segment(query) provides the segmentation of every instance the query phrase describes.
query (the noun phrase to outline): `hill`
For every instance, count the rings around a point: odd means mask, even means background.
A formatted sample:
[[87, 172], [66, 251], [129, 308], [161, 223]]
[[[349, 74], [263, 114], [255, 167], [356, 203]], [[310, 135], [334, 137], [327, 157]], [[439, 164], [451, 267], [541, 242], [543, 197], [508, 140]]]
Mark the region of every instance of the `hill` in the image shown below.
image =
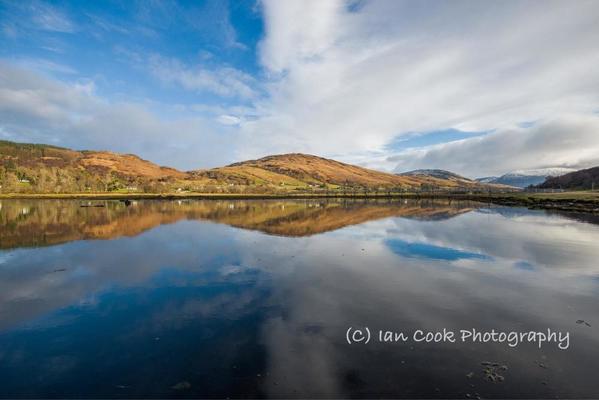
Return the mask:
[[419, 169], [397, 174], [402, 176], [429, 177], [457, 182], [456, 183], [469, 185], [475, 182], [473, 180], [449, 171], [438, 169]]
[[451, 177], [439, 175], [435, 176], [431, 174], [397, 175], [369, 169], [313, 155], [295, 153], [268, 156], [255, 160], [250, 160], [231, 164], [224, 167], [190, 172], [196, 180], [209, 178], [235, 185], [262, 186], [269, 185], [281, 188], [315, 188], [345, 190], [361, 190], [365, 188], [376, 188], [380, 189], [399, 188], [409, 190], [426, 190], [432, 188], [450, 189], [460, 187], [480, 188], [486, 186], [455, 174]]
[[599, 167], [592, 167], [594, 168], [585, 169], [568, 173], [560, 176], [547, 178], [544, 182], [537, 186], [540, 188], [549, 189], [587, 190], [599, 188]]
[[422, 180], [399, 177], [395, 175], [348, 164], [333, 160], [311, 155], [296, 153], [286, 154], [269, 156], [256, 160], [252, 160], [231, 164], [225, 167], [215, 169], [210, 171], [227, 175], [242, 176], [258, 184], [260, 180], [269, 180], [275, 183], [281, 183], [293, 185], [331, 186], [365, 186], [370, 187], [383, 186], [398, 186], [413, 187], [420, 184]]
[[[162, 167], [131, 154], [121, 154], [105, 151], [78, 151], [49, 145], [17, 143], [5, 141], [0, 141], [0, 182], [2, 192], [17, 192], [30, 191], [42, 193], [49, 192], [60, 192], [109, 191], [147, 185], [155, 181], [182, 178], [187, 174], [171, 168]], [[153, 189], [148, 186], [148, 190]]]
[[63, 193], [134, 192], [157, 193], [177, 192], [222, 193], [290, 193], [296, 191], [332, 191], [355, 192], [375, 189], [381, 191], [447, 189], [459, 187], [481, 188], [486, 186], [448, 172], [440, 173], [395, 175], [316, 156], [296, 153], [269, 156], [255, 160], [240, 162], [217, 168], [184, 172], [171, 168], [160, 166], [131, 154], [122, 154], [105, 151], [78, 151], [49, 145], [14, 143], [0, 140], [0, 193]]
[[475, 180], [481, 183], [492, 184], [498, 184], [524, 188], [533, 185], [533, 186], [544, 182], [547, 177], [559, 176], [573, 171], [572, 169], [555, 167], [555, 168], [532, 169], [528, 170], [521, 170], [510, 172], [498, 177], [486, 177], [477, 179]]

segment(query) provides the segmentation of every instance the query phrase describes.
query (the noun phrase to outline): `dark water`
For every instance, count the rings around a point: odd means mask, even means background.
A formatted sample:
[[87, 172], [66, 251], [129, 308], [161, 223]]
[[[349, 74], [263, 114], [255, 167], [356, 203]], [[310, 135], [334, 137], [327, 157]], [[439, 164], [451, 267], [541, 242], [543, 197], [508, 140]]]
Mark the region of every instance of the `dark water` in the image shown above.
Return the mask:
[[[599, 397], [599, 226], [591, 215], [564, 215], [467, 203], [399, 201], [352, 202], [330, 201], [153, 201], [132, 203], [100, 202], [105, 207], [81, 207], [79, 201], [0, 201], [0, 397], [434, 397], [450, 398], [537, 397]], [[569, 348], [561, 351], [556, 343], [522, 343], [513, 348], [504, 343], [454, 343], [376, 342], [347, 344], [348, 328], [376, 331], [380, 329], [404, 332], [472, 329], [510, 331], [569, 331]]]

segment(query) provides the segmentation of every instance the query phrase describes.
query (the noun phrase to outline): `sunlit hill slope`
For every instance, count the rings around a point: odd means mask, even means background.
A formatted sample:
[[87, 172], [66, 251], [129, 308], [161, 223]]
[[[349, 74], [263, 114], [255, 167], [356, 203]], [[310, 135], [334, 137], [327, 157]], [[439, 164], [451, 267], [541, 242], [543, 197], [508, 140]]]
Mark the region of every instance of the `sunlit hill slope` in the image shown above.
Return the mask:
[[430, 188], [481, 187], [486, 185], [471, 181], [460, 181], [425, 175], [396, 175], [344, 163], [316, 156], [296, 153], [271, 156], [232, 164], [224, 167], [186, 172], [160, 166], [131, 154], [122, 154], [104, 151], [79, 151], [47, 145], [17, 143], [0, 141], [0, 193], [41, 193], [126, 192], [165, 193], [169, 192], [238, 193], [302, 192], [320, 190], [354, 192], [366, 190], [418, 190]]

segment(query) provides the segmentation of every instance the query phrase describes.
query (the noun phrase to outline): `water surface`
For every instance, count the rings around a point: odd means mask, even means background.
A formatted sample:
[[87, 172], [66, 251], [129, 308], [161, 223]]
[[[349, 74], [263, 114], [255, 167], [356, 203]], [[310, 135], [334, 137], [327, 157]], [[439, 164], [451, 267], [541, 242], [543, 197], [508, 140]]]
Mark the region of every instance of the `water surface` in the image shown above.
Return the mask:
[[[0, 397], [444, 397], [598, 397], [599, 343], [599, 226], [591, 215], [559, 214], [462, 202], [401, 200], [397, 201], [139, 201], [128, 205], [122, 202], [40, 201], [1, 200], [0, 208]], [[555, 345], [522, 344], [515, 348], [500, 343], [346, 343], [346, 333], [349, 327], [400, 331], [462, 329], [570, 332], [570, 348], [562, 351]], [[490, 381], [486, 363], [497, 363], [502, 381]]]

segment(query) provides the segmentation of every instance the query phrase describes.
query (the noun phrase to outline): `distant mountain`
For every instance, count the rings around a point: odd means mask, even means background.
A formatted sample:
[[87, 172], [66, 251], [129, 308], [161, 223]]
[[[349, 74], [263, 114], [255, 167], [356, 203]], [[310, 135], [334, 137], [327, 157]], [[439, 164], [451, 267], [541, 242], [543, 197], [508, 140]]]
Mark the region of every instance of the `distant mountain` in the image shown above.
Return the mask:
[[537, 187], [548, 189], [550, 188], [557, 189], [585, 190], [597, 188], [599, 189], [599, 167], [592, 167], [594, 168], [585, 169], [572, 172], [556, 177], [549, 177]]
[[133, 155], [102, 151], [77, 151], [59, 147], [39, 144], [29, 144], [0, 141], [0, 193], [70, 193], [93, 192], [133, 192], [166, 193], [170, 192], [265, 193], [313, 190], [338, 190], [361, 191], [366, 188], [387, 190], [400, 188], [414, 190], [428, 188], [481, 187], [479, 183], [446, 171], [432, 170], [426, 173], [398, 175], [369, 169], [312, 155], [295, 153], [269, 156], [255, 160], [244, 161], [217, 168], [185, 172], [166, 167], [162, 167]]
[[462, 183], [471, 184], [475, 182], [470, 179], [449, 171], [438, 169], [419, 169], [401, 173], [397, 175], [404, 176], [425, 177], [429, 177], [446, 180]]
[[519, 170], [507, 173], [499, 177], [488, 177], [475, 179], [480, 183], [493, 184], [500, 184], [523, 188], [533, 185], [537, 185], [545, 181], [546, 178], [565, 174], [574, 171], [574, 169], [566, 168], [560, 168], [556, 167], [554, 168], [535, 169], [523, 170]]

